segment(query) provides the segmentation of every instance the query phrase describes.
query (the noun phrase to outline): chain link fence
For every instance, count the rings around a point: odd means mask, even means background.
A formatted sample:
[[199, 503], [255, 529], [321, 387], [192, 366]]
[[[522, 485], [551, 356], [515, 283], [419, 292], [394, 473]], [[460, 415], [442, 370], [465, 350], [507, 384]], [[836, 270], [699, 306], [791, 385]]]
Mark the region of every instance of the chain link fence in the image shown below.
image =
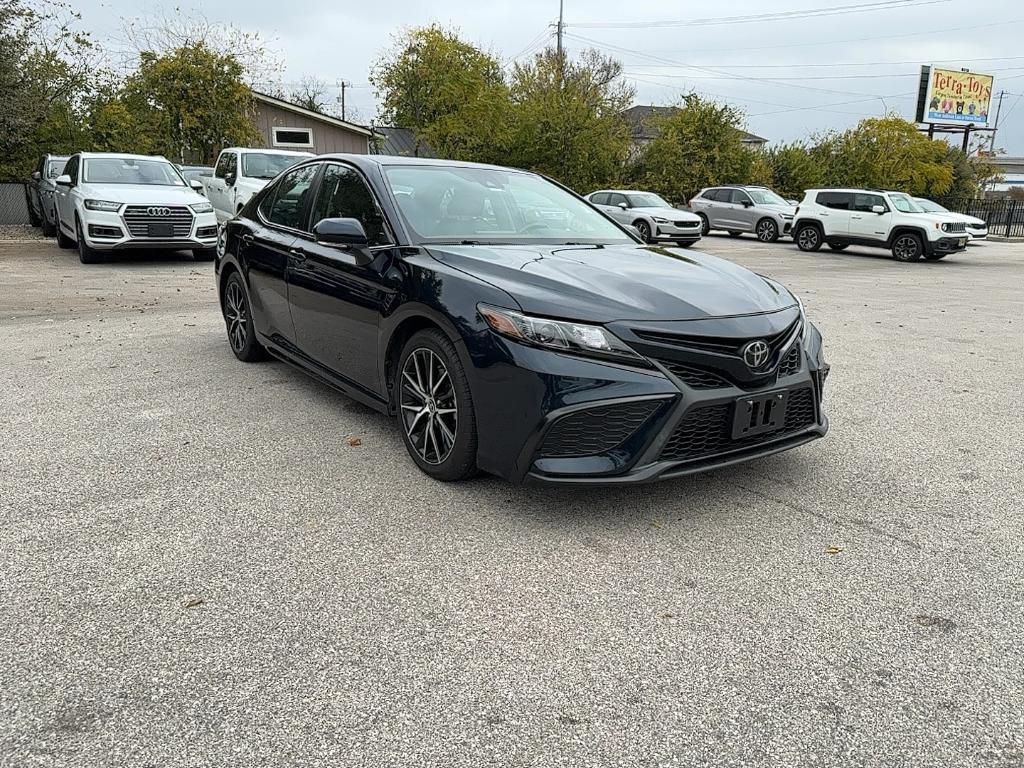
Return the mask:
[[0, 183], [0, 225], [26, 225], [31, 224], [25, 195], [25, 185], [21, 183]]
[[967, 199], [954, 202], [946, 207], [951, 211], [973, 216], [987, 222], [990, 235], [1000, 237], [1024, 237], [1024, 202], [1013, 199]]

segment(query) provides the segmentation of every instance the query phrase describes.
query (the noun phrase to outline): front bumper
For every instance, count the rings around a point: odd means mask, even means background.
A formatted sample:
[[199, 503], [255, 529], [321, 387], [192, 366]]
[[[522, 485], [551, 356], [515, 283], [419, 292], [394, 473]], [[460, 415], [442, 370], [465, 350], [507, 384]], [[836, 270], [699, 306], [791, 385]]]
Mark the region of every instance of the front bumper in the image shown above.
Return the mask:
[[169, 237], [141, 237], [131, 235], [128, 224], [120, 212], [93, 211], [85, 209], [79, 212], [86, 243], [91, 249], [98, 251], [112, 251], [136, 249], [161, 250], [179, 250], [212, 249], [217, 245], [217, 226], [215, 214], [211, 212], [194, 214], [186, 235]]
[[[532, 348], [492, 336], [492, 341], [507, 362], [472, 371], [479, 437], [478, 466], [510, 480], [569, 485], [643, 483], [703, 472], [784, 451], [823, 437], [829, 428], [821, 404], [828, 367], [821, 359], [820, 336], [814, 349], [799, 348], [799, 361], [759, 388], [742, 388], [724, 377], [707, 389], [700, 380], [695, 387], [659, 364], [651, 371], [599, 362]], [[733, 420], [738, 400], [784, 390], [790, 394], [784, 427], [763, 434], [733, 440]]]
[[969, 242], [976, 241], [985, 240], [989, 233], [987, 227], [982, 229], [972, 229], [968, 226], [967, 233]]
[[701, 240], [701, 228], [699, 220], [692, 226], [677, 226], [676, 223], [655, 223], [652, 239], [656, 241], [693, 243]]
[[966, 249], [968, 238], [966, 234], [959, 234], [955, 236], [942, 237], [927, 244], [928, 253], [952, 253], [962, 251]]

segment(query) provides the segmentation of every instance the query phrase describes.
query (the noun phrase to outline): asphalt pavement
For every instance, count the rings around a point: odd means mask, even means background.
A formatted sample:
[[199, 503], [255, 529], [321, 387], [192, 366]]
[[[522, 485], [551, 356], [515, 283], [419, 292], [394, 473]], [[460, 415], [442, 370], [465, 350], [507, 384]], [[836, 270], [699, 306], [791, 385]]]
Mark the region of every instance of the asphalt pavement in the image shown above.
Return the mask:
[[421, 766], [876, 766], [883, 767], [1024, 766], [1024, 245], [988, 242], [940, 262], [906, 265], [867, 251], [801, 253], [793, 246], [711, 236], [698, 246], [779, 279], [798, 293], [823, 333], [832, 370], [826, 401], [833, 427], [825, 440], [755, 463], [651, 486], [591, 490], [517, 486], [489, 477], [451, 486], [430, 481], [407, 459], [396, 424], [280, 363], [241, 364], [228, 349], [209, 264], [195, 264], [185, 255], [134, 255], [91, 267], [51, 243], [0, 243], [0, 554], [0, 767]]

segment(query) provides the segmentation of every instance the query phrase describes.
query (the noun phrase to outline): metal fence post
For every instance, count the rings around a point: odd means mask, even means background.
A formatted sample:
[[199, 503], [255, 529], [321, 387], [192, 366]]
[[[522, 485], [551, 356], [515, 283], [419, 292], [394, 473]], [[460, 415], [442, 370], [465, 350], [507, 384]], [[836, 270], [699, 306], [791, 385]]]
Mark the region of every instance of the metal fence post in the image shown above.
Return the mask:
[[1012, 236], [1013, 226], [1015, 219], [1017, 200], [1012, 198], [1009, 202], [1007, 220], [1006, 231], [1005, 235], [1008, 239]]

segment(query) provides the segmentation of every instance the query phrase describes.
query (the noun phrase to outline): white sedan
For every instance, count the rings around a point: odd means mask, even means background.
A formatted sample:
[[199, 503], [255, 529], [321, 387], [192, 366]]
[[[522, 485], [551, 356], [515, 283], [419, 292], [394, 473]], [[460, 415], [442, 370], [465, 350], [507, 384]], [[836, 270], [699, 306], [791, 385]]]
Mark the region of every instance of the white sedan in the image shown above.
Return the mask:
[[656, 194], [633, 190], [600, 190], [585, 196], [588, 201], [607, 215], [620, 223], [632, 226], [638, 231], [645, 243], [672, 242], [688, 247], [700, 240], [702, 220], [694, 213], [676, 208]]
[[952, 220], [959, 221], [965, 224], [968, 241], [983, 240], [987, 238], [988, 232], [988, 225], [985, 220], [968, 215], [950, 211], [936, 202], [923, 198], [915, 198], [915, 200], [926, 212], [947, 214]]
[[61, 176], [56, 179], [56, 206], [58, 217], [58, 244], [65, 248], [77, 247], [82, 263], [101, 262], [107, 252], [128, 249], [148, 249], [191, 250], [196, 260], [210, 260], [215, 257], [218, 229], [213, 208], [209, 201], [195, 191], [196, 182], [188, 185], [176, 167], [163, 157], [106, 153], [78, 153], [69, 159]]

